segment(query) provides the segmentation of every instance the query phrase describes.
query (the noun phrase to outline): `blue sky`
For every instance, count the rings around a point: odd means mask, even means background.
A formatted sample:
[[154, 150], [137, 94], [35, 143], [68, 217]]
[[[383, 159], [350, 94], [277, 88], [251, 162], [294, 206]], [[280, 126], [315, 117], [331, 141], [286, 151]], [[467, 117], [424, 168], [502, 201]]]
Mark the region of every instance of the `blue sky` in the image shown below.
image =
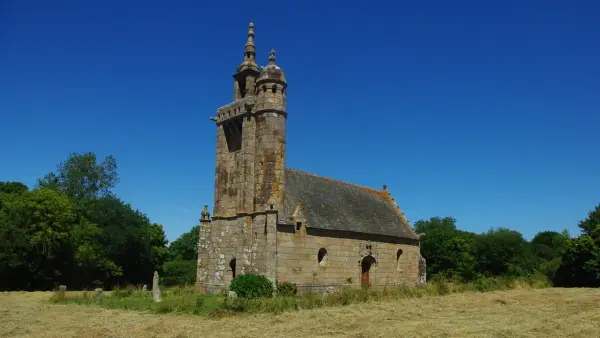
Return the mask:
[[600, 4], [596, 1], [400, 1], [378, 2], [294, 1], [62, 1], [0, 0], [0, 181], [20, 181], [32, 186], [37, 178], [49, 172], [70, 153], [91, 151], [102, 157], [111, 154], [117, 158], [121, 180], [115, 192], [164, 227], [171, 241], [197, 223], [203, 204], [213, 205], [215, 126], [208, 118], [232, 99], [233, 73], [242, 60], [248, 22], [255, 21], [259, 63], [267, 64], [269, 49], [274, 48], [288, 79], [288, 116], [287, 166], [375, 188], [385, 183], [411, 221], [434, 216], [455, 216], [461, 229], [478, 232], [501, 226], [519, 230], [529, 239], [539, 231], [568, 229], [578, 235], [577, 223], [600, 201], [600, 43]]

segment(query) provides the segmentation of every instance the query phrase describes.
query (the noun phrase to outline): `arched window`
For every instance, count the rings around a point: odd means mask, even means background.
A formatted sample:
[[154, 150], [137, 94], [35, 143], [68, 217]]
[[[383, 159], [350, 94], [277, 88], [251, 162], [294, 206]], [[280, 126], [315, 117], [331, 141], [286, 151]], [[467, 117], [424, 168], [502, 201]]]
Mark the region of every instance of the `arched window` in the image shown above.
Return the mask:
[[398, 249], [396, 255], [396, 267], [398, 271], [402, 271], [400, 263], [400, 259], [403, 253], [403, 251], [402, 249]]
[[327, 256], [327, 250], [324, 248], [320, 248], [318, 252], [318, 263], [321, 264], [326, 256]]

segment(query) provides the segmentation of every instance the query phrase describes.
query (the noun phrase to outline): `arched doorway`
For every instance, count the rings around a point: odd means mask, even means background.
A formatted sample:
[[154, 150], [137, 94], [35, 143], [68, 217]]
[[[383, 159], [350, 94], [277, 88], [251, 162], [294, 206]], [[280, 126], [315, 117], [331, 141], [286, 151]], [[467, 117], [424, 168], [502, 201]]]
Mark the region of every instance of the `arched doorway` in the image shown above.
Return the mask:
[[364, 289], [370, 286], [370, 270], [372, 266], [372, 265], [376, 264], [376, 260], [372, 256], [368, 255], [370, 256], [366, 256], [362, 259], [361, 266], [361, 272], [362, 270], [361, 279], [361, 285]]

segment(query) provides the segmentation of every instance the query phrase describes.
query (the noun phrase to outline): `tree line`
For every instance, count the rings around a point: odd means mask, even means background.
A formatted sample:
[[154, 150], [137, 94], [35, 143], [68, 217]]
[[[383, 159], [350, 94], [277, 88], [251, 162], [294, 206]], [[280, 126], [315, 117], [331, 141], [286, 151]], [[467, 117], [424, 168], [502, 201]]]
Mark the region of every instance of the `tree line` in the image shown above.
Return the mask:
[[[199, 224], [172, 242], [168, 242], [162, 225], [152, 222], [146, 215], [115, 195], [113, 189], [119, 181], [116, 160], [112, 155], [99, 161], [94, 153], [72, 153], [52, 171], [39, 180], [32, 189], [19, 182], [0, 182], [0, 290], [49, 290], [63, 283], [74, 289], [150, 284], [154, 270], [160, 271], [164, 285], [191, 284], [195, 282]], [[456, 219], [436, 217], [414, 223], [416, 233], [425, 233], [421, 243], [421, 252], [427, 261], [428, 278], [444, 277], [464, 281], [471, 281], [483, 276], [501, 276], [514, 277], [544, 275], [558, 286], [600, 286], [600, 203], [578, 224], [583, 234], [573, 237], [567, 232], [542, 231], [529, 242], [517, 231], [501, 228], [478, 234], [457, 229]]]

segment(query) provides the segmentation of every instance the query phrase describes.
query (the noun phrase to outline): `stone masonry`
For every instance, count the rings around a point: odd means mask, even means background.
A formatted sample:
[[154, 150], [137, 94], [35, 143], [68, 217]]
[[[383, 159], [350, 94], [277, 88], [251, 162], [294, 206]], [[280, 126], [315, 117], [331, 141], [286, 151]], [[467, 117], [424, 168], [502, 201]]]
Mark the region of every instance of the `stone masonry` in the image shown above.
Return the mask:
[[227, 289], [230, 282], [236, 275], [250, 273], [263, 274], [272, 281], [287, 280], [298, 284], [302, 291], [319, 291], [342, 286], [415, 284], [425, 281], [419, 268], [424, 265], [424, 259], [420, 256], [419, 239], [385, 187], [383, 191], [353, 185], [286, 168], [285, 163], [286, 139], [286, 98], [287, 82], [284, 72], [276, 63], [275, 51], [270, 51], [268, 64], [260, 68], [256, 62], [256, 46], [254, 42], [254, 25], [250, 24], [242, 62], [234, 75], [233, 102], [218, 109], [215, 117], [211, 118], [217, 126], [214, 204], [212, 218], [207, 205], [202, 212], [198, 248], [197, 290], [212, 293]]

